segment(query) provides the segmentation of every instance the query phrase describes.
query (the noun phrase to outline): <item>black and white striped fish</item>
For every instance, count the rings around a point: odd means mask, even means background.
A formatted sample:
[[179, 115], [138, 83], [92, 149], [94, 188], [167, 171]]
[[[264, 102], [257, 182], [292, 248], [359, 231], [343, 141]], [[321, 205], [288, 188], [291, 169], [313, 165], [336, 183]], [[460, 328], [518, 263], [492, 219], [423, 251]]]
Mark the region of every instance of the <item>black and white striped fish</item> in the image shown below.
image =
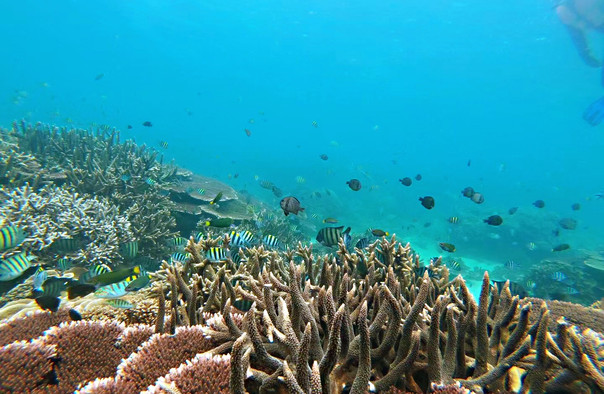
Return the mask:
[[219, 262], [227, 260], [227, 250], [223, 248], [219, 247], [212, 247], [207, 251], [206, 256], [209, 261], [214, 262]]
[[231, 239], [230, 244], [234, 246], [247, 246], [251, 245], [252, 242], [254, 237], [252, 233], [250, 231], [246, 230], [241, 232], [232, 231], [229, 235], [230, 239]]
[[26, 270], [31, 267], [31, 261], [35, 259], [35, 257], [31, 255], [27, 255], [24, 251], [23, 253], [16, 254], [1, 260], [0, 261], [0, 281], [8, 281], [14, 279], [18, 277]]
[[131, 242], [124, 243], [120, 245], [119, 250], [120, 255], [125, 259], [133, 259], [137, 256], [139, 247], [138, 241], [129, 241]]
[[177, 261], [180, 262], [184, 263], [185, 261], [191, 257], [192, 256], [188, 253], [185, 254], [185, 253], [176, 252], [172, 254], [170, 258], [171, 262]]
[[275, 236], [268, 234], [263, 237], [263, 244], [272, 249], [276, 249], [281, 248], [281, 243]]
[[321, 229], [316, 236], [316, 240], [325, 246], [331, 247], [332, 246], [337, 246], [340, 238], [344, 239], [345, 244], [348, 244], [350, 241], [350, 226], [343, 232], [344, 226], [338, 227], [326, 227]]

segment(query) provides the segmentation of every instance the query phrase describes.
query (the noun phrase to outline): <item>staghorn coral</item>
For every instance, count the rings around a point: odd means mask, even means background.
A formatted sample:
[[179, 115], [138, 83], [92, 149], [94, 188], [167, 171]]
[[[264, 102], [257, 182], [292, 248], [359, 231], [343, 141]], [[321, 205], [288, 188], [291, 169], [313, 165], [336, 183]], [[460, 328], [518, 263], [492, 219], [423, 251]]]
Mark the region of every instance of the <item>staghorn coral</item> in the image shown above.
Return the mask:
[[[382, 239], [368, 255], [362, 251], [366, 274], [361, 276], [358, 266], [361, 256], [350, 254], [341, 244], [337, 257], [313, 255], [311, 249], [300, 245], [295, 251], [269, 252], [260, 247], [247, 249], [245, 261], [238, 265], [229, 260], [219, 264], [209, 263], [202, 257], [204, 248], [217, 244], [219, 239], [206, 238], [196, 242], [190, 239], [187, 249], [193, 256], [184, 264], [165, 265], [156, 278], [166, 284], [157, 286], [160, 310], [169, 311], [169, 318], [158, 312], [157, 332], [118, 366], [113, 375], [101, 374], [80, 391], [88, 393], [141, 391], [152, 385], [154, 392], [178, 392], [203, 383], [191, 380], [192, 372], [201, 368], [200, 359], [229, 354], [230, 376], [224, 363], [219, 367], [222, 385], [228, 379], [231, 393], [252, 392], [339, 393], [343, 390], [361, 394], [372, 388], [381, 392], [552, 392], [601, 392], [604, 388], [601, 336], [593, 332], [580, 332], [564, 321], [558, 321], [555, 331], [550, 331], [551, 312], [541, 300], [522, 305], [506, 283], [500, 292], [491, 288], [486, 272], [478, 302], [474, 299], [460, 276], [450, 281], [444, 267], [432, 262], [439, 275], [430, 277], [428, 270], [418, 275], [417, 260], [408, 247]], [[232, 305], [244, 299], [253, 303], [244, 315], [236, 314]], [[40, 340], [47, 345], [56, 343], [45, 338], [56, 329], [50, 329]], [[57, 354], [72, 354], [57, 344]], [[378, 260], [375, 251], [379, 247], [385, 258]], [[95, 326], [80, 325], [83, 331]], [[115, 333], [106, 335], [108, 344]], [[76, 324], [62, 326], [67, 331]], [[103, 323], [113, 333], [111, 323]], [[57, 369], [60, 386], [62, 373]], [[228, 246], [228, 236], [221, 241]], [[294, 264], [294, 255], [301, 261]]]
[[119, 243], [131, 240], [133, 236], [128, 219], [117, 208], [104, 198], [81, 195], [71, 189], [49, 186], [35, 191], [28, 185], [10, 190], [3, 187], [0, 192], [4, 199], [0, 206], [1, 226], [16, 225], [25, 230], [28, 236], [22, 244], [10, 253], [22, 251], [35, 252], [39, 258], [49, 257], [55, 253], [50, 246], [59, 239], [72, 238], [81, 240], [83, 247], [75, 252], [72, 257], [74, 261], [82, 265], [90, 265], [100, 263], [110, 264], [119, 259]]

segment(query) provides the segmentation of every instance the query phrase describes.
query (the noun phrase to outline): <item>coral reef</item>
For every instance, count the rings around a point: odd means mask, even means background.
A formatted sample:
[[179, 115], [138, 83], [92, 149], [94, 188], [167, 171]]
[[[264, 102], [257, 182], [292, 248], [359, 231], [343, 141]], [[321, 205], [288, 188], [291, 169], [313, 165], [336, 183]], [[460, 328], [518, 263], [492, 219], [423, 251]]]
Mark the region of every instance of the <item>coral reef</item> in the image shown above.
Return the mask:
[[[460, 275], [450, 281], [448, 270], [439, 259], [426, 268], [420, 266], [410, 247], [385, 238], [351, 254], [341, 242], [336, 255], [319, 255], [300, 243], [296, 249], [277, 252], [258, 247], [244, 249], [245, 258], [238, 264], [229, 259], [219, 264], [205, 259], [205, 251], [221, 242], [228, 249], [230, 238], [190, 239], [185, 251], [192, 255], [185, 263], [164, 264], [154, 279], [158, 302], [155, 328], [135, 324], [128, 328], [113, 322], [70, 322], [51, 329], [35, 339], [41, 327], [52, 322], [37, 314], [0, 323], [0, 331], [25, 327], [34, 340], [29, 343], [15, 342], [4, 348], [35, 360], [32, 372], [43, 388], [52, 391], [81, 387], [81, 393], [138, 392], [198, 392], [206, 390], [228, 392], [363, 393], [369, 390], [387, 393], [416, 392], [564, 392], [583, 393], [604, 391], [604, 341], [600, 332], [577, 329], [561, 318], [551, 327], [555, 315], [541, 299], [520, 302], [506, 283], [500, 291], [490, 286], [489, 274], [484, 274], [480, 297], [475, 301]], [[75, 361], [99, 365], [98, 371], [74, 371]], [[17, 360], [8, 358], [9, 371], [15, 371]], [[54, 371], [57, 379], [41, 379]], [[6, 376], [6, 382], [18, 382], [18, 378]], [[62, 359], [56, 365], [47, 360]]]
[[3, 186], [0, 190], [0, 219], [0, 227], [8, 225], [16, 225], [26, 231], [28, 236], [18, 248], [13, 249], [10, 253], [17, 253], [22, 251], [33, 252], [40, 258], [48, 258], [57, 253], [56, 248], [51, 248], [56, 241], [72, 239], [77, 247], [70, 256], [79, 265], [110, 264], [121, 260], [119, 253], [119, 244], [131, 240], [133, 236], [128, 218], [120, 213], [117, 207], [104, 198], [81, 195], [71, 189], [54, 186], [46, 186], [36, 192], [28, 185], [14, 189], [8, 189]]
[[0, 152], [0, 183], [16, 187], [29, 183], [35, 193], [43, 184], [68, 185], [79, 194], [105, 198], [111, 205], [116, 206], [131, 224], [132, 237], [139, 241], [141, 250], [149, 252], [161, 251], [164, 239], [173, 236], [175, 221], [171, 214], [172, 204], [161, 186], [176, 181], [176, 167], [164, 164], [158, 152], [145, 146], [138, 146], [131, 140], [120, 142], [119, 131], [105, 127], [99, 127], [95, 131], [63, 128], [41, 124], [31, 125], [21, 122], [13, 124], [12, 130], [0, 130], [0, 140], [8, 145]]

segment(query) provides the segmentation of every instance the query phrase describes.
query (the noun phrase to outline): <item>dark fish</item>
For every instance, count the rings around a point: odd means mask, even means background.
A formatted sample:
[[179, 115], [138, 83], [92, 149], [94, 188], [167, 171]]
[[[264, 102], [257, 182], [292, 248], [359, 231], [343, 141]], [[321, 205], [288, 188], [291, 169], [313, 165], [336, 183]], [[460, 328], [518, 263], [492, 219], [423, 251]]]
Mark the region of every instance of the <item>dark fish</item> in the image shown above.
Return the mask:
[[568, 230], [572, 230], [576, 229], [577, 225], [577, 221], [575, 219], [571, 218], [564, 218], [559, 221], [559, 225], [563, 228]]
[[234, 222], [235, 221], [231, 218], [221, 218], [217, 219], [213, 219], [205, 221], [205, 226], [218, 227], [223, 228], [231, 226]]
[[145, 127], [152, 127], [152, 123], [150, 121], [146, 121], [141, 124]]
[[0, 229], [0, 251], [10, 249], [15, 247], [19, 245], [25, 238], [25, 234], [22, 229], [16, 226], [8, 226]]
[[339, 238], [344, 238], [345, 243], [347, 236], [349, 239], [349, 235], [351, 228], [349, 227], [343, 232], [344, 226], [338, 227], [327, 227], [320, 229], [315, 239], [320, 243], [324, 245], [329, 247], [338, 245]]
[[432, 209], [435, 205], [435, 201], [433, 197], [429, 196], [424, 196], [426, 197], [420, 197], [419, 200], [421, 203], [421, 205], [427, 209]]
[[334, 224], [338, 222], [339, 221], [335, 218], [329, 217], [323, 220], [323, 223], [330, 224]]
[[575, 203], [571, 205], [571, 209], [575, 211], [577, 211], [581, 209], [581, 204], [579, 203]]
[[251, 132], [250, 130], [246, 128], [247, 129], [244, 129], [245, 132], [248, 137], [250, 137], [252, 133]]
[[328, 160], [328, 156], [326, 154], [322, 154], [321, 153], [320, 158], [325, 161]]
[[127, 129], [132, 129], [133, 128], [132, 125], [127, 125]]
[[509, 215], [512, 215], [516, 213], [518, 209], [518, 207], [513, 207], [509, 209], [508, 212]]
[[448, 252], [452, 253], [456, 251], [456, 248], [454, 244], [441, 242], [439, 245], [441, 248], [442, 249]]
[[473, 188], [471, 187], [465, 187], [461, 192], [464, 197], [471, 198], [474, 194], [475, 193]]
[[493, 215], [482, 221], [490, 225], [497, 226], [501, 225], [503, 222], [503, 220], [501, 216], [497, 215]]
[[477, 204], [482, 204], [484, 201], [484, 197], [481, 193], [477, 192], [476, 192], [472, 195], [471, 200]]
[[552, 230], [552, 235], [556, 237], [558, 237], [560, 234], [560, 229], [556, 228], [557, 229]]
[[471, 160], [468, 160], [467, 165], [467, 167], [470, 167], [471, 165]]
[[95, 276], [89, 280], [89, 283], [104, 286], [119, 282], [133, 275], [137, 275], [141, 273], [141, 270], [139, 266], [137, 266], [130, 268], [125, 268], [110, 272], [108, 272]]
[[278, 198], [282, 197], [283, 193], [281, 189], [276, 186], [273, 186], [271, 190], [272, 190], [273, 194]]
[[387, 236], [389, 235], [389, 233], [384, 231], [380, 229], [375, 229], [371, 230], [371, 232], [374, 236], [378, 237]]
[[37, 304], [41, 309], [45, 310], [49, 310], [52, 312], [57, 312], [61, 302], [60, 298], [59, 298], [55, 296], [50, 296], [42, 295], [44, 296], [37, 297], [35, 300]]
[[416, 180], [418, 181], [422, 180], [422, 176], [421, 174], [417, 174], [415, 177]]
[[565, 243], [564, 244], [560, 244], [552, 248], [552, 252], [558, 252], [570, 249], [570, 245]]
[[531, 204], [538, 208], [544, 208], [545, 206], [545, 202], [542, 200], [537, 200]]
[[357, 191], [361, 189], [361, 182], [357, 179], [351, 179], [351, 180], [346, 182], [350, 188], [351, 189], [354, 191]]
[[210, 205], [214, 205], [214, 204], [218, 203], [223, 196], [223, 192], [222, 191], [218, 193], [210, 203]]
[[104, 73], [102, 73], [98, 74], [95, 78], [95, 81], [99, 81], [100, 80], [104, 77]]
[[79, 297], [83, 297], [94, 292], [96, 289], [95, 285], [78, 282], [74, 282], [74, 283], [70, 285], [67, 289], [68, 299], [70, 300]]
[[76, 310], [72, 308], [68, 311], [69, 316], [72, 321], [78, 321], [82, 320], [82, 317], [80, 313]]
[[412, 183], [412, 179], [408, 177], [404, 177], [406, 178], [399, 179], [399, 181], [402, 185], [406, 186], [410, 186]]
[[297, 215], [300, 211], [304, 211], [305, 208], [301, 208], [299, 200], [296, 197], [290, 196], [283, 198], [280, 203], [280, 207], [281, 207], [283, 211], [285, 216], [287, 216], [291, 213]]

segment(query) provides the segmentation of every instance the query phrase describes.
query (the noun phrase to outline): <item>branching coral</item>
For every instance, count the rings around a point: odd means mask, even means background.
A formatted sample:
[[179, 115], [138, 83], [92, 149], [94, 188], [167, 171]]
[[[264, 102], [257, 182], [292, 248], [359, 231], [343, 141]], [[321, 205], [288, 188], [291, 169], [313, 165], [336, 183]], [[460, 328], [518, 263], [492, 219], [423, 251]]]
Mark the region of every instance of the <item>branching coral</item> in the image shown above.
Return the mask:
[[73, 254], [74, 261], [83, 265], [90, 265], [99, 263], [112, 264], [119, 259], [119, 243], [131, 240], [133, 236], [128, 219], [120, 213], [118, 208], [102, 197], [91, 197], [79, 194], [73, 190], [49, 185], [35, 192], [30, 186], [26, 185], [19, 188], [10, 190], [5, 188], [0, 189], [0, 193], [4, 199], [0, 206], [0, 215], [4, 221], [0, 225], [16, 225], [24, 230], [29, 235], [17, 250], [35, 251], [38, 257], [51, 254], [50, 246], [59, 239], [76, 238], [81, 241], [82, 247]]
[[[159, 300], [157, 332], [118, 366], [113, 378], [104, 372], [80, 392], [138, 392], [150, 386], [149, 392], [190, 392], [204, 385], [194, 377], [194, 371], [213, 371], [217, 373], [215, 391], [224, 393], [227, 380], [230, 392], [340, 393], [344, 390], [357, 394], [373, 390], [386, 393], [427, 392], [459, 393], [464, 392], [599, 392], [604, 391], [602, 337], [594, 332], [580, 332], [563, 321], [558, 321], [555, 332], [549, 331], [550, 311], [539, 299], [522, 306], [507, 284], [499, 291], [491, 288], [486, 272], [478, 302], [472, 296], [461, 276], [448, 282], [448, 271], [437, 262], [433, 262], [433, 272], [417, 273], [417, 258], [405, 247], [383, 239], [368, 252], [360, 250], [367, 274], [360, 275], [357, 266], [362, 259], [340, 247], [337, 258], [313, 255], [311, 250], [301, 245], [294, 251], [278, 253], [254, 247], [246, 250], [246, 258], [238, 265], [230, 260], [220, 263], [206, 261], [204, 250], [218, 243], [219, 239], [204, 238], [198, 242], [190, 239], [187, 249], [192, 256], [185, 264], [165, 265], [156, 279], [166, 284], [157, 286]], [[74, 354], [53, 339], [52, 328], [38, 342], [55, 346], [58, 356]], [[251, 307], [241, 316], [233, 306], [243, 300], [251, 302]], [[84, 323], [60, 326], [67, 333], [79, 326], [86, 331]], [[378, 259], [374, 250], [379, 247], [385, 258]], [[58, 371], [58, 378], [75, 381]], [[228, 248], [229, 240], [226, 236], [222, 245]], [[119, 330], [106, 336], [112, 339]], [[294, 263], [294, 256], [300, 259], [300, 264]], [[106, 330], [115, 331], [110, 324]]]
[[[162, 240], [173, 235], [175, 221], [170, 212], [172, 205], [160, 186], [177, 180], [175, 166], [164, 164], [158, 152], [145, 146], [138, 146], [131, 140], [120, 142], [119, 131], [105, 127], [99, 127], [96, 131], [61, 128], [42, 124], [30, 125], [22, 122], [13, 124], [13, 130], [2, 130], [1, 139], [11, 141], [12, 153], [0, 154], [0, 181], [6, 172], [7, 183], [12, 179], [11, 186], [19, 186], [25, 181], [29, 181], [35, 192], [40, 185], [57, 180], [57, 174], [61, 175], [60, 180], [70, 185], [76, 192], [106, 198], [112, 205], [117, 206], [132, 224], [133, 237], [140, 241], [142, 249], [161, 249], [163, 245]], [[33, 180], [30, 174], [37, 165], [45, 171], [39, 171]]]

